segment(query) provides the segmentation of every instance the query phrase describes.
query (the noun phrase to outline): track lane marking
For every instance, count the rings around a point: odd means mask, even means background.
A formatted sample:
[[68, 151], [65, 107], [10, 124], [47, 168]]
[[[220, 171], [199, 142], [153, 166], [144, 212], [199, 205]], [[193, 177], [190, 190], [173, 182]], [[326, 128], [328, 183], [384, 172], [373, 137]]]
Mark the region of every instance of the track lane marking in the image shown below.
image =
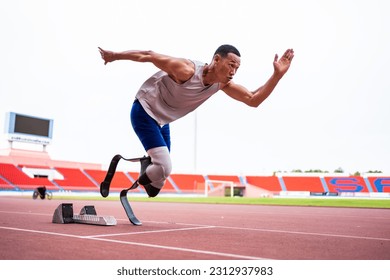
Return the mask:
[[[380, 241], [390, 241], [390, 238], [372, 237], [359, 236], [349, 235], [336, 234], [326, 233], [304, 232], [296, 231], [278, 230], [268, 229], [253, 228], [241, 227], [219, 226], [215, 226], [215, 228], [219, 228], [237, 230], [259, 231], [264, 232], [280, 233], [285, 234], [309, 235], [317, 236], [334, 237], [346, 238], [359, 239], [375, 240]], [[180, 225], [195, 226], [195, 224], [179, 223], [176, 224]], [[200, 226], [208, 226], [206, 225], [197, 225]]]
[[233, 258], [252, 260], [272, 260], [267, 258], [249, 256], [236, 254], [224, 253], [217, 252], [213, 251], [201, 250], [184, 248], [171, 246], [158, 245], [145, 243], [126, 241], [122, 241], [100, 238], [91, 238], [91, 240], [96, 240], [109, 242], [116, 243], [131, 245], [154, 248], [170, 250], [185, 252], [200, 254], [203, 254], [219, 256]]
[[[264, 232], [281, 233], [286, 234], [309, 235], [315, 236], [334, 237], [342, 238], [361, 239], [368, 240], [385, 241], [390, 241], [390, 239], [388, 238], [373, 237], [369, 237], [350, 235], [335, 234], [327, 233], [303, 232], [297, 231], [275, 230], [271, 229], [262, 229], [242, 227], [231, 227], [227, 226], [209, 225], [198, 224], [186, 223], [173, 223], [178, 225], [198, 227], [203, 227], [208, 228], [206, 227], [222, 228], [236, 230], [240, 230], [259, 231]], [[38, 215], [52, 215], [48, 214], [27, 212], [26, 212], [0, 211], [0, 213], [6, 213]], [[144, 223], [173, 224], [168, 222], [148, 221], [144, 221]], [[116, 219], [119, 220], [127, 221], [127, 219]], [[170, 229], [166, 231], [171, 231]], [[97, 235], [97, 237], [99, 236], [101, 235]], [[158, 233], [158, 231], [155, 232]]]
[[343, 238], [358, 239], [372, 240], [381, 241], [390, 241], [390, 238], [370, 237], [361, 236], [347, 235], [338, 234], [324, 233], [303, 232], [295, 231], [276, 230], [266, 229], [259, 229], [243, 228], [229, 227], [225, 226], [221, 226], [220, 228], [236, 230], [241, 230], [256, 231], [267, 232], [278, 233], [287, 234], [308, 235], [316, 236], [333, 237]]
[[121, 233], [109, 234], [95, 235], [85, 236], [85, 238], [92, 238], [107, 237], [116, 236], [135, 235], [142, 234], [159, 233], [168, 232], [187, 231], [193, 230], [206, 229], [215, 228], [215, 226], [196, 226], [198, 227], [184, 228], [169, 229], [161, 230], [142, 231], [136, 232], [129, 232]]
[[45, 231], [32, 230], [19, 228], [10, 227], [6, 227], [0, 226], [0, 229], [18, 231], [34, 233], [52, 235], [75, 238], [79, 239], [106, 242], [128, 245], [153, 248], [158, 249], [175, 251], [191, 253], [196, 254], [201, 254], [212, 255], [221, 257], [237, 259], [258, 260], [270, 260], [270, 259], [259, 257], [249, 256], [236, 254], [216, 252], [214, 251], [201, 250], [185, 248], [180, 247], [151, 244], [139, 242], [123, 241], [94, 237], [89, 237], [81, 236], [66, 234], [57, 233]]
[[11, 227], [6, 227], [0, 226], [0, 229], [8, 230], [19, 231], [33, 233], [43, 234], [52, 235], [68, 237], [78, 238], [82, 238], [81, 236], [69, 234], [66, 234], [55, 232], [42, 231], [36, 230], [27, 229]]

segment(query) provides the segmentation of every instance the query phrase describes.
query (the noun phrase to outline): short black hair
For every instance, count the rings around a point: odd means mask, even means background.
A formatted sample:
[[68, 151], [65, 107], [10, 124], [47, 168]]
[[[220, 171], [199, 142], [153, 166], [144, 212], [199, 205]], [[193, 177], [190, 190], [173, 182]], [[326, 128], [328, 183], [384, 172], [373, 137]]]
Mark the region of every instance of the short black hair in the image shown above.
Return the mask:
[[234, 47], [234, 46], [227, 44], [223, 44], [225, 45], [221, 45], [215, 52], [214, 55], [218, 54], [222, 57], [225, 57], [229, 54], [227, 53], [232, 53], [240, 57], [241, 57], [240, 53], [237, 48]]

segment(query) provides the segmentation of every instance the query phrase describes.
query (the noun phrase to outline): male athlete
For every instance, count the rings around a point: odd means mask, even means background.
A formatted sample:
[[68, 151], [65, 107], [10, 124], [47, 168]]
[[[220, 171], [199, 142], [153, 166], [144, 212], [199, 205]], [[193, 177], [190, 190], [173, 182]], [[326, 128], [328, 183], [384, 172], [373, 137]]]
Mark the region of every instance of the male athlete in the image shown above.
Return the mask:
[[148, 154], [147, 161], [141, 161], [141, 170], [138, 182], [145, 187], [146, 192], [150, 197], [154, 197], [159, 193], [172, 169], [170, 154], [170, 133], [169, 124], [193, 111], [215, 93], [221, 90], [234, 99], [242, 102], [252, 107], [258, 107], [272, 92], [279, 81], [288, 70], [295, 53], [292, 49], [287, 49], [281, 58], [276, 54], [273, 62], [274, 72], [265, 84], [254, 91], [250, 91], [241, 85], [234, 83], [233, 78], [240, 66], [240, 52], [232, 45], [221, 45], [215, 52], [210, 64], [200, 62], [188, 59], [168, 56], [151, 51], [144, 51], [134, 50], [119, 52], [110, 51], [99, 48], [102, 58], [106, 64], [118, 60], [129, 60], [137, 62], [148, 62], [152, 63], [161, 70], [146, 80], [137, 93], [131, 111], [131, 120], [133, 128]]

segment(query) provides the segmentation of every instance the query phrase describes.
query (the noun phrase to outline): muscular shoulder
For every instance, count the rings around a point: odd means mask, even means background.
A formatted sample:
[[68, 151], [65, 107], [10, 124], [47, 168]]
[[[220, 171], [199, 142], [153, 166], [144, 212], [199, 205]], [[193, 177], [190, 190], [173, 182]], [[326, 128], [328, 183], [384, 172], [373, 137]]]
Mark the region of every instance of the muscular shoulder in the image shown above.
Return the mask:
[[152, 52], [151, 55], [151, 61], [160, 69], [167, 73], [175, 82], [179, 83], [183, 83], [188, 80], [194, 75], [195, 69], [193, 62], [188, 59], [183, 58], [179, 58]]
[[172, 61], [171, 69], [171, 73], [168, 73], [171, 77], [173, 79], [178, 83], [183, 83], [190, 79], [194, 74], [195, 72], [195, 65], [190, 60], [182, 58], [177, 58]]

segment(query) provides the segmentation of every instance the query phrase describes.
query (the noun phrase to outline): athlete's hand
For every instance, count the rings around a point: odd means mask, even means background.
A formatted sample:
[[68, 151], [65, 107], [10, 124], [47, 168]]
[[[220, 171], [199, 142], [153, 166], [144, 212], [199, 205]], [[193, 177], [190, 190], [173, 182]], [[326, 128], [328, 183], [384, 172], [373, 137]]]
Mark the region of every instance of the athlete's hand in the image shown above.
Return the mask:
[[294, 52], [293, 49], [287, 49], [281, 58], [279, 60], [277, 54], [275, 54], [274, 63], [273, 61], [274, 69], [275, 73], [281, 76], [283, 76], [288, 70], [291, 64], [292, 60], [294, 56]]
[[114, 56], [114, 52], [105, 50], [101, 49], [103, 48], [98, 47], [100, 53], [102, 58], [103, 59], [105, 63], [103, 64], [107, 65], [106, 64], [115, 60]]

